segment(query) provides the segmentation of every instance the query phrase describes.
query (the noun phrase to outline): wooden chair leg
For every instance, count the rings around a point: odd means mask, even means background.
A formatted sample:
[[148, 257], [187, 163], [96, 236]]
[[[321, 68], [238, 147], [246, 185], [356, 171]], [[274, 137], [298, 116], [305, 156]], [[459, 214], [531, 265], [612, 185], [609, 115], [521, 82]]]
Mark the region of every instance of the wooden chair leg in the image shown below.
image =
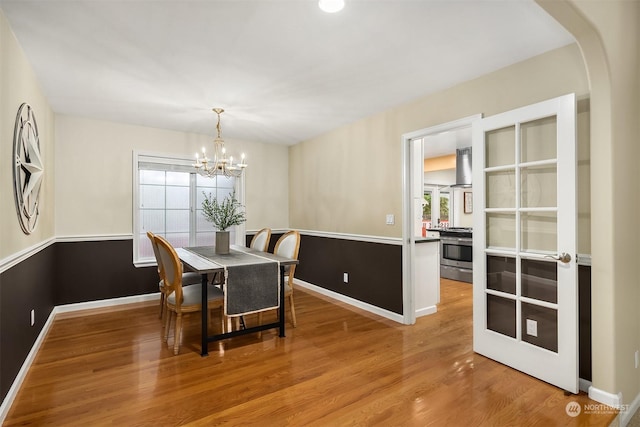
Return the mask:
[[174, 355], [178, 355], [180, 350], [181, 330], [182, 317], [181, 313], [177, 313], [176, 317], [174, 339]]
[[167, 310], [167, 312], [165, 315], [165, 321], [163, 338], [163, 342], [167, 342], [168, 340], [169, 331], [171, 324], [171, 320], [173, 313], [172, 311]]
[[160, 313], [159, 317], [162, 321], [163, 318], [165, 305], [165, 296], [164, 292], [161, 291], [160, 294]]
[[293, 293], [292, 292], [289, 296], [290, 306], [291, 315], [292, 319], [293, 327], [297, 327], [297, 323], [295, 310], [293, 297]]

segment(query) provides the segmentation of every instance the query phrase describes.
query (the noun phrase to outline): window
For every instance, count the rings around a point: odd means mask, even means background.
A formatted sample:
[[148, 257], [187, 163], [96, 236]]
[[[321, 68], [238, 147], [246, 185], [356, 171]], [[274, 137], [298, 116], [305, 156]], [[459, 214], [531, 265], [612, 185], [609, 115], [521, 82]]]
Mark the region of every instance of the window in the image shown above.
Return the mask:
[[[215, 244], [215, 227], [204, 218], [201, 207], [206, 193], [220, 199], [235, 191], [237, 199], [244, 205], [244, 199], [241, 179], [220, 176], [208, 178], [196, 174], [190, 159], [173, 158], [147, 154], [134, 153], [134, 171], [133, 188], [134, 199], [133, 212], [134, 264], [138, 266], [154, 264], [155, 259], [151, 243], [146, 235], [147, 231], [163, 236], [175, 247], [196, 246], [207, 246]], [[230, 229], [230, 242], [237, 244], [244, 245], [244, 224]]]
[[432, 197], [433, 199], [432, 191], [425, 190], [424, 193], [423, 214], [422, 216], [423, 228], [432, 228]]
[[441, 191], [439, 196], [440, 210], [440, 223], [446, 226], [450, 226], [452, 223], [449, 218], [450, 206], [450, 193], [447, 191]]
[[454, 190], [448, 186], [440, 186], [436, 184], [425, 184], [424, 189], [424, 196], [426, 203], [423, 207], [423, 225], [427, 228], [448, 227], [454, 225], [453, 210], [454, 198], [450, 196]]

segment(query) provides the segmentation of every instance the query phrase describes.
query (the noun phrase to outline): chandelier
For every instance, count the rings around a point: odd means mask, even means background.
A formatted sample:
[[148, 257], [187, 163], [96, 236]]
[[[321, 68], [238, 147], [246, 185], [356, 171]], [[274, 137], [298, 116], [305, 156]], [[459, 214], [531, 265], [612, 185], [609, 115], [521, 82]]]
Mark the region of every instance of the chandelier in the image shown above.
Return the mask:
[[198, 153], [196, 153], [196, 161], [193, 165], [199, 174], [206, 177], [212, 177], [218, 175], [223, 175], [227, 177], [240, 177], [247, 166], [244, 153], [242, 153], [240, 162], [234, 164], [232, 156], [226, 158], [226, 150], [224, 146], [224, 141], [221, 137], [221, 133], [220, 114], [225, 111], [221, 108], [214, 108], [213, 110], [217, 115], [217, 136], [214, 142], [214, 150], [213, 159], [207, 158], [205, 148], [201, 148], [203, 157], [201, 160]]

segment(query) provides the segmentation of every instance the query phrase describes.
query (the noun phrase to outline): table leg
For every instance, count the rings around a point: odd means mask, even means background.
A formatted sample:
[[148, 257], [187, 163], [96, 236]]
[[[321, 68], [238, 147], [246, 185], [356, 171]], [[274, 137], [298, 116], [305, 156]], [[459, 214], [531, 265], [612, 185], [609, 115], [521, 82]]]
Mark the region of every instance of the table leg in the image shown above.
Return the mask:
[[201, 356], [208, 356], [208, 278], [207, 274], [202, 274], [202, 278], [201, 307], [201, 322], [202, 320], [201, 329]]
[[285, 271], [284, 266], [280, 265], [280, 296], [279, 319], [279, 337], [285, 337], [285, 289], [284, 285]]

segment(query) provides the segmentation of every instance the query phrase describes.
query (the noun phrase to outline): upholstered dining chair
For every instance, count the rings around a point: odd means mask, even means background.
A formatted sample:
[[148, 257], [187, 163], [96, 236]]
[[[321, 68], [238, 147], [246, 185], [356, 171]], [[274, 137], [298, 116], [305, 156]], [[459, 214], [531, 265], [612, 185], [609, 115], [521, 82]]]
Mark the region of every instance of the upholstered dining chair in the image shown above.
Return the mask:
[[[274, 254], [293, 259], [298, 259], [298, 256], [300, 244], [300, 233], [295, 230], [291, 230], [280, 237], [277, 241], [274, 248]], [[285, 297], [289, 297], [289, 301], [292, 323], [295, 328], [297, 324], [293, 294], [293, 282], [296, 265], [285, 266]], [[259, 323], [262, 323], [262, 313], [259, 313], [258, 318]]]
[[271, 233], [271, 228], [263, 228], [256, 233], [253, 237], [250, 243], [250, 248], [265, 252], [268, 250], [268, 246], [270, 241]]
[[[159, 277], [160, 305], [160, 313], [159, 318], [164, 319], [166, 293], [164, 283], [164, 271], [157, 247], [157, 244], [154, 238], [156, 236], [151, 232], [147, 230], [147, 235], [151, 242], [157, 264], [157, 268]], [[182, 285], [184, 286], [201, 283], [202, 279], [200, 274], [193, 272], [183, 272], [182, 279]]]
[[[175, 313], [174, 352], [176, 356], [179, 352], [181, 343], [182, 321], [183, 314], [201, 311], [203, 309], [211, 310], [218, 308], [222, 310], [223, 304], [223, 291], [214, 285], [208, 283], [208, 306], [203, 308], [201, 302], [201, 283], [182, 287], [183, 267], [175, 250], [170, 243], [156, 234], [155, 239], [164, 270], [164, 285], [166, 292], [166, 308], [167, 312], [165, 324], [165, 333], [163, 341], [167, 343], [172, 318]], [[224, 316], [221, 312], [221, 326], [224, 331]]]

